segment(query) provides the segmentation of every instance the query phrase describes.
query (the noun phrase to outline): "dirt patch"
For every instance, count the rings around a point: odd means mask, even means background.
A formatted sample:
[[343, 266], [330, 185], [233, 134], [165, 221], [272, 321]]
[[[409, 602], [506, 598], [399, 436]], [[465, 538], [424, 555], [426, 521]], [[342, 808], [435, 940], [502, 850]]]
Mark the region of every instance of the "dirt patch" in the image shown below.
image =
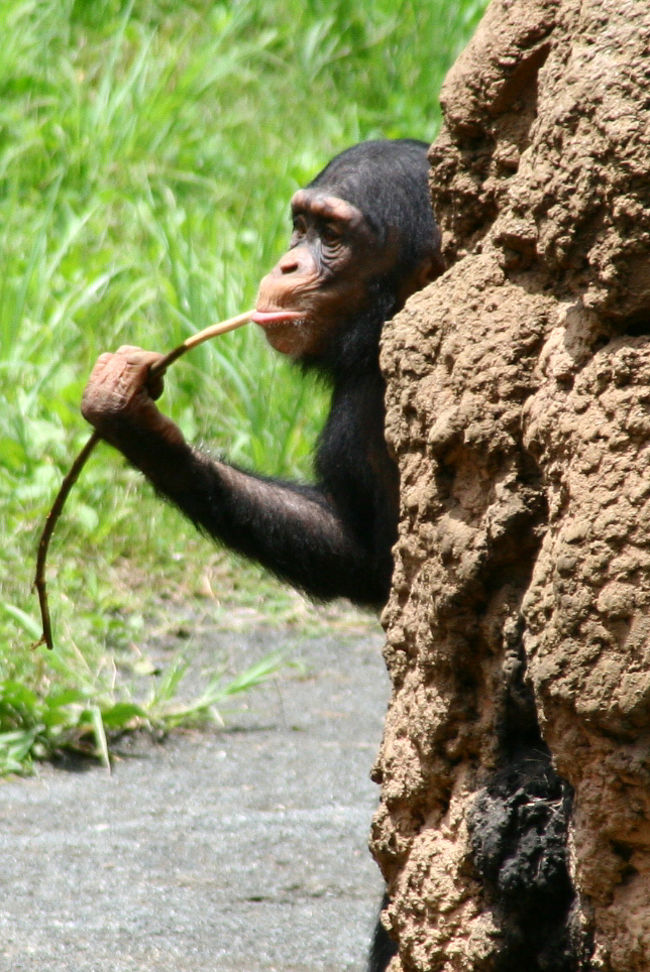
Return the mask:
[[291, 628], [267, 625], [230, 633], [204, 623], [197, 631], [193, 614], [185, 620], [193, 628], [196, 648], [189, 678], [191, 693], [203, 683], [202, 669], [213, 670], [232, 654], [241, 668], [280, 648], [301, 665], [227, 706], [225, 730], [176, 731], [160, 745], [141, 735], [122, 742], [111, 775], [97, 765], [71, 763], [67, 772], [44, 765], [33, 778], [0, 782], [0, 848], [5, 892], [0, 910], [0, 972], [265, 972], [353, 972], [363, 967], [384, 884], [367, 850], [367, 822], [376, 805], [377, 789], [367, 777], [378, 743], [388, 687], [379, 631], [307, 637]]

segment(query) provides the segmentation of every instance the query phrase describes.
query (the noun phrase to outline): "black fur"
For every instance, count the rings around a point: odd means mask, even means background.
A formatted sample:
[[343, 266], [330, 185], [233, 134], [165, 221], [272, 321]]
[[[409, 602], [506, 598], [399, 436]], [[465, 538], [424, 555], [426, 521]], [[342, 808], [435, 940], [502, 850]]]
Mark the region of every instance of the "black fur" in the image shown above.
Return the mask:
[[505, 972], [575, 972], [579, 967], [574, 945], [570, 919], [575, 896], [569, 878], [566, 842], [572, 795], [569, 787], [553, 770], [548, 752], [542, 744], [539, 750], [523, 753], [497, 773], [477, 798], [469, 823], [475, 864], [484, 882], [488, 895], [503, 924], [504, 935], [495, 970]]
[[519, 642], [512, 657], [518, 662], [511, 666], [499, 731], [499, 764], [477, 797], [468, 821], [475, 867], [484, 887], [487, 899], [498, 917], [503, 930], [503, 936], [493, 972], [587, 972], [590, 947], [576, 920], [576, 895], [569, 875], [567, 842], [573, 796], [571, 786], [555, 772], [548, 748], [541, 737], [532, 690], [525, 678], [526, 665], [523, 647]]
[[[389, 936], [380, 920], [378, 919], [374, 932], [368, 959], [367, 972], [385, 972], [386, 969], [392, 957], [397, 954], [397, 946], [393, 939]], [[388, 899], [385, 894], [382, 904], [382, 909], [386, 907], [388, 903]]]
[[[428, 188], [429, 163], [427, 158], [428, 144], [419, 140], [400, 139], [371, 141], [354, 146], [334, 158], [311, 183], [310, 187], [324, 188], [358, 207], [370, 221], [378, 234], [386, 236], [390, 231], [398, 231], [400, 238], [400, 250], [394, 270], [394, 284], [430, 253], [432, 248], [439, 252], [440, 236], [433, 217]], [[443, 270], [442, 259], [439, 255], [438, 272]]]

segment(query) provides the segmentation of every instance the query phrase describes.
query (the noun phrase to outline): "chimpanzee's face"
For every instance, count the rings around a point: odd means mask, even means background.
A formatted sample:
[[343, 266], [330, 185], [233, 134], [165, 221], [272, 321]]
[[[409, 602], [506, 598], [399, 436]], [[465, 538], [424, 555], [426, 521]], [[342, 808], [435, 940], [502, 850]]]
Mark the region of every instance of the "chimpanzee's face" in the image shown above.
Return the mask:
[[317, 356], [329, 340], [333, 332], [363, 309], [368, 299], [370, 279], [384, 272], [395, 261], [395, 240], [381, 240], [362, 212], [347, 201], [318, 189], [301, 189], [292, 198], [293, 231], [289, 249], [260, 284], [254, 321], [264, 328], [267, 339], [276, 350], [296, 358]]

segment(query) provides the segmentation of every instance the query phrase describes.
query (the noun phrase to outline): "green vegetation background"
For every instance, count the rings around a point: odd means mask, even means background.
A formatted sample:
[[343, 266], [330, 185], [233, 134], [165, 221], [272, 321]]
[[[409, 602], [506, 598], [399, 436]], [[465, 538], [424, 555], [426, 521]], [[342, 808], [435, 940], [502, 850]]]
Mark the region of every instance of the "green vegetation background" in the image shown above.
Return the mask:
[[[302, 602], [204, 541], [107, 447], [99, 447], [74, 490], [53, 542], [48, 575], [57, 651], [29, 650], [41, 629], [32, 584], [36, 539], [62, 476], [89, 433], [78, 410], [85, 378], [100, 351], [128, 343], [166, 351], [196, 329], [253, 306], [258, 280], [281, 253], [288, 234], [288, 201], [294, 189], [315, 174], [332, 154], [361, 139], [410, 136], [433, 140], [439, 124], [438, 94], [444, 74], [474, 29], [485, 3], [479, 0], [266, 0], [2, 0], [0, 14], [0, 479], [2, 566], [0, 577], [0, 769], [14, 769], [62, 740], [71, 728], [92, 728], [94, 746], [101, 746], [101, 725], [125, 725], [138, 712], [124, 704], [131, 675], [154, 671], [148, 647], [179, 621], [175, 604], [200, 603], [213, 622], [227, 624], [241, 607], [304, 621]], [[294, 375], [252, 326], [194, 351], [170, 371], [163, 404], [190, 437], [260, 470], [287, 476], [309, 476], [309, 453], [327, 403], [322, 390]], [[164, 690], [173, 697], [175, 674]]]

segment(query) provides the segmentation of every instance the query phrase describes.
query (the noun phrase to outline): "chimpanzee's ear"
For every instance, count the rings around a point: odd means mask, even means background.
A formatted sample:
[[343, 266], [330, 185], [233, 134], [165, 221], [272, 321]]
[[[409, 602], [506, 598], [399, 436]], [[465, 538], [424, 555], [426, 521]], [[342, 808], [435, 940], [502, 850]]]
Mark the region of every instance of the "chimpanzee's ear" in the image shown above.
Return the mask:
[[436, 250], [428, 254], [418, 263], [409, 276], [404, 279], [399, 291], [399, 301], [402, 306], [412, 294], [422, 289], [443, 273], [445, 268], [440, 251]]
[[415, 289], [421, 289], [434, 280], [444, 272], [445, 266], [439, 249], [436, 249], [433, 253], [428, 255], [420, 264], [417, 270], [417, 277], [418, 285]]

